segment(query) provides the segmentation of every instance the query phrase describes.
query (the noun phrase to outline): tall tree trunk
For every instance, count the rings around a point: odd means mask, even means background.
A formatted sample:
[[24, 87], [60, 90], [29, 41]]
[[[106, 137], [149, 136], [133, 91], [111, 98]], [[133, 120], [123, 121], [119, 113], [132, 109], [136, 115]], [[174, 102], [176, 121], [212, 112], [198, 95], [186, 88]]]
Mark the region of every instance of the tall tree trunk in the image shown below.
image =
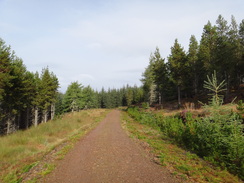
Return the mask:
[[178, 108], [182, 107], [181, 106], [181, 91], [180, 86], [179, 84], [177, 88], [178, 90]]
[[55, 104], [52, 104], [51, 107], [51, 120], [53, 120], [55, 115]]
[[7, 135], [11, 133], [11, 126], [12, 122], [10, 118], [9, 116], [7, 119], [7, 133], [6, 131]]
[[38, 124], [38, 107], [35, 107], [35, 111], [34, 124], [35, 128]]
[[150, 89], [149, 94], [150, 92], [149, 96], [150, 94], [149, 99], [149, 104], [152, 105], [155, 101], [156, 96], [154, 95], [156, 95], [155, 92], [156, 85], [154, 84], [153, 83], [150, 87]]
[[47, 121], [47, 110], [45, 110], [43, 111], [42, 124], [43, 122], [46, 123]]
[[21, 121], [21, 114], [18, 114], [17, 119], [17, 125], [15, 127], [16, 130], [19, 130]]
[[15, 130], [14, 122], [15, 118], [15, 116], [10, 114], [9, 113], [7, 120], [7, 135], [13, 133]]
[[159, 91], [159, 96], [158, 100], [160, 107], [162, 103], [161, 99], [162, 101], [161, 93]]

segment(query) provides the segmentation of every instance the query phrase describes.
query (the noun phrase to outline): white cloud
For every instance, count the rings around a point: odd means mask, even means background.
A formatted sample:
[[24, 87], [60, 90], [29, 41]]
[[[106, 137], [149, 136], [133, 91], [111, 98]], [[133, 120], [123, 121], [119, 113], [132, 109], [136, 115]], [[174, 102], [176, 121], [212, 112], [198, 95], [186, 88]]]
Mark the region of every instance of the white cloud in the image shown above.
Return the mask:
[[109, 87], [119, 87], [127, 84], [140, 83], [141, 74], [148, 63], [150, 52], [154, 52], [157, 45], [165, 59], [170, 54], [170, 48], [173, 44], [175, 38], [178, 38], [180, 43], [187, 49], [190, 37], [193, 33], [199, 40], [201, 35], [203, 27], [209, 19], [214, 24], [219, 14], [222, 14], [228, 21], [232, 13], [236, 17], [237, 21], [241, 21], [243, 14], [242, 8], [244, 4], [243, 0], [232, 1], [228, 0], [204, 1], [195, 1], [191, 0], [183, 1], [140, 0], [100, 1], [80, 1], [76, 0], [66, 1], [38, 1], [24, 0], [20, 2], [8, 1], [0, 2], [0, 16], [5, 17], [4, 21], [0, 21], [0, 36], [4, 35], [3, 39], [12, 46], [18, 56], [23, 58], [24, 62], [31, 71], [40, 70], [48, 65], [51, 70], [59, 77], [59, 79], [63, 93], [69, 83], [77, 80], [84, 85], [90, 84], [94, 88], [101, 89], [102, 86]]

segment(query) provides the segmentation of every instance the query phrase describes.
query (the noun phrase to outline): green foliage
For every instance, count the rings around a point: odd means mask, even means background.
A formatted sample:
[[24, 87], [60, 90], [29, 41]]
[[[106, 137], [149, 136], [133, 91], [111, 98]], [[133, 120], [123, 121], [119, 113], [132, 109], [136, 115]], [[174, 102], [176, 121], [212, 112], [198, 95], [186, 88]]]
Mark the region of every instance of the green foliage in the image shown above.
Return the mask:
[[46, 163], [44, 166], [44, 170], [40, 173], [43, 177], [44, 176], [51, 173], [55, 168], [55, 165], [54, 164]]
[[128, 106], [137, 104], [143, 102], [143, 95], [144, 95], [142, 87], [138, 87], [136, 86], [132, 87], [128, 85], [127, 86], [120, 89], [110, 89], [109, 87], [108, 91], [105, 91], [104, 88], [99, 92], [96, 93], [96, 97], [98, 101], [97, 103], [97, 107], [104, 108], [113, 108], [121, 106]]
[[213, 72], [211, 79], [208, 75], [207, 77], [207, 81], [204, 81], [204, 88], [205, 88], [211, 91], [212, 93], [209, 94], [211, 97], [210, 105], [213, 106], [220, 106], [223, 102], [223, 95], [221, 95], [219, 94], [227, 89], [224, 88], [226, 84], [225, 85], [225, 80], [221, 81], [223, 82], [218, 83], [216, 73], [216, 71], [214, 71], [214, 74]]
[[[220, 168], [213, 166], [207, 162], [203, 161], [202, 159], [192, 152], [188, 150], [188, 151], [181, 148], [176, 146], [178, 145], [173, 144], [173, 140], [167, 137], [158, 130], [153, 128], [148, 125], [143, 125], [139, 124], [136, 120], [132, 120], [128, 115], [128, 113], [123, 113], [123, 121], [126, 121], [127, 130], [129, 130], [131, 136], [135, 139], [135, 137], [148, 144], [160, 162], [156, 161], [163, 166], [167, 166], [165, 167], [170, 169], [174, 176], [175, 175], [183, 177], [187, 182], [191, 181], [196, 182], [206, 182], [206, 180], [210, 182], [234, 182], [238, 183], [243, 182], [236, 177], [237, 176], [232, 175], [225, 170], [220, 170]], [[190, 113], [187, 115], [191, 116]]]
[[49, 72], [48, 68], [45, 69], [44, 68], [40, 78], [38, 73], [34, 74], [28, 71], [23, 63], [22, 59], [17, 57], [10, 47], [5, 45], [4, 41], [0, 38], [0, 134], [11, 133], [21, 128], [22, 129], [27, 128], [32, 125], [32, 118], [31, 109], [38, 108], [42, 110], [48, 111], [51, 105], [55, 103], [58, 86], [58, 79], [53, 73]]
[[34, 162], [34, 163], [27, 165], [23, 168], [22, 172], [25, 173], [31, 171], [29, 170], [38, 165], [38, 162]]
[[176, 39], [173, 46], [171, 48], [171, 53], [168, 58], [170, 70], [171, 70], [171, 78], [176, 85], [177, 86], [183, 86], [185, 81], [184, 79], [186, 72], [187, 74], [187, 68], [186, 70], [187, 64], [186, 54], [182, 46], [179, 44], [177, 39]]
[[[107, 114], [108, 110], [100, 109], [94, 110], [88, 110], [77, 113], [69, 114], [64, 115], [62, 118], [54, 120], [48, 123], [43, 124], [36, 127], [32, 127], [24, 131], [19, 131], [13, 134], [5, 136], [0, 137], [0, 160], [1, 158], [0, 169], [1, 169], [0, 182], [7, 182], [5, 183], [21, 181], [25, 175], [24, 173], [29, 171], [32, 167], [36, 166], [45, 154], [59, 145], [65, 141], [64, 151], [62, 150], [61, 155], [68, 151], [68, 147], [70, 143], [75, 144], [74, 140], [78, 140], [85, 134], [95, 127]], [[53, 166], [52, 164], [47, 164], [44, 169], [43, 174], [47, 174], [52, 170]]]
[[166, 95], [167, 89], [168, 91], [169, 81], [169, 75], [167, 67], [167, 64], [165, 64], [165, 59], [162, 58], [159, 51], [159, 48], [157, 47], [154, 53], [155, 54], [151, 54], [148, 67], [146, 69], [142, 76], [144, 77], [141, 80], [143, 84], [143, 88], [145, 92], [144, 100], [149, 102], [150, 104], [155, 103], [162, 103], [163, 99]]
[[238, 113], [241, 119], [243, 119], [243, 124], [244, 122], [244, 104], [242, 100], [240, 100], [237, 104], [236, 110], [237, 108], [238, 112]]
[[187, 82], [189, 72], [188, 69], [187, 57], [185, 52], [182, 46], [179, 44], [177, 38], [174, 43], [173, 47], [171, 47], [171, 53], [168, 58], [170, 73], [171, 73], [171, 77], [170, 77], [173, 83], [177, 86], [178, 98], [178, 105], [181, 106], [181, 91], [183, 87], [186, 87], [186, 80]]
[[226, 111], [222, 114], [223, 110], [219, 110], [212, 115], [204, 118], [193, 118], [191, 113], [187, 112], [186, 111], [184, 115], [186, 119], [184, 122], [180, 116], [166, 117], [158, 116], [154, 114], [146, 112], [141, 111], [137, 108], [128, 108], [127, 112], [131, 115], [134, 119], [142, 124], [147, 124], [153, 127], [159, 128], [164, 134], [171, 138], [175, 140], [175, 142], [182, 145], [202, 157], [206, 157], [210, 161], [215, 164], [223, 168], [227, 168], [231, 173], [237, 174], [240, 178], [244, 179], [244, 174], [243, 170], [244, 164], [244, 136], [243, 132], [244, 128], [242, 122], [237, 114], [230, 111]]
[[242, 100], [241, 99], [238, 103], [236, 108], [238, 108], [236, 109], [242, 113], [244, 113], [244, 104]]
[[41, 96], [40, 101], [40, 106], [43, 110], [47, 110], [48, 108], [49, 107], [56, 102], [57, 92], [57, 90], [59, 86], [58, 80], [56, 76], [51, 72], [50, 72], [48, 68], [44, 68], [40, 77], [40, 81], [39, 92]]
[[148, 109], [149, 107], [149, 103], [147, 102], [143, 102], [142, 105], [143, 110], [144, 109]]
[[[236, 91], [243, 82], [244, 58], [244, 20], [240, 23], [239, 27], [233, 15], [230, 24], [220, 15], [219, 15], [214, 26], [209, 20], [203, 28], [203, 32], [199, 44], [194, 35], [190, 36], [189, 48], [187, 54], [176, 38], [171, 50], [171, 52], [166, 63], [165, 64], [165, 59], [161, 58], [158, 46], [154, 53], [150, 55], [149, 63], [142, 75], [142, 81], [144, 93], [144, 101], [149, 102], [150, 104], [163, 102], [168, 100], [177, 99], [178, 97], [178, 103], [181, 107], [181, 97], [189, 98], [193, 98], [197, 100], [203, 99], [206, 94], [206, 91], [203, 86], [204, 80], [207, 75], [211, 75], [215, 70], [218, 74], [218, 77], [221, 81], [225, 79], [226, 85], [225, 100], [230, 101], [231, 92]], [[214, 102], [219, 101], [216, 97]]]
[[82, 91], [83, 86], [77, 82], [72, 82], [68, 87], [68, 88], [66, 92], [63, 99], [63, 107], [65, 112], [74, 111], [79, 111], [79, 110], [84, 108], [83, 94]]
[[88, 87], [83, 88], [82, 92], [83, 96], [84, 105], [85, 109], [96, 108], [98, 107], [98, 102], [97, 95], [90, 86], [86, 86]]

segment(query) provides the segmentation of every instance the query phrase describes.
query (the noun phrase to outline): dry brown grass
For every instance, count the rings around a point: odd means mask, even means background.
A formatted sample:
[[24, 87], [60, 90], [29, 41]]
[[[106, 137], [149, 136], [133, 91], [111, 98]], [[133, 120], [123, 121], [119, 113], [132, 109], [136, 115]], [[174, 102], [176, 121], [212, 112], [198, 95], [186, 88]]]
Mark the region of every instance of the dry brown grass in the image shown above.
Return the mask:
[[21, 169], [29, 164], [39, 160], [42, 156], [63, 142], [67, 141], [69, 139], [73, 136], [85, 130], [91, 129], [99, 123], [105, 116], [108, 110], [102, 109], [94, 109], [66, 114], [60, 119], [58, 119], [41, 124], [36, 127], [31, 127], [30, 129], [23, 131], [19, 131], [13, 134], [6, 136], [0, 138], [0, 183], [4, 178], [7, 179], [3, 182], [9, 182], [13, 179], [18, 179], [14, 177], [6, 178], [6, 175], [10, 175], [11, 173], [16, 177], [17, 172], [21, 172]]

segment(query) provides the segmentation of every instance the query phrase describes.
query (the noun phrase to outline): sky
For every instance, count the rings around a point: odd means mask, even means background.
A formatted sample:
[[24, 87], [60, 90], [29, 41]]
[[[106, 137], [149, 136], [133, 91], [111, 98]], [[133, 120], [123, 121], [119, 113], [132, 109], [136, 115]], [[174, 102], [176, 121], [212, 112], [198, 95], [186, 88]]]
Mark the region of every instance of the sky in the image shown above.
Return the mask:
[[195, 35], [198, 41], [200, 41], [204, 26], [209, 20], [213, 25], [220, 14], [230, 23], [233, 14], [238, 24], [244, 19], [244, 0], [122, 0], [0, 0], [0, 36], [15, 52], [18, 57], [22, 58], [25, 65], [30, 72], [41, 72], [42, 69], [47, 67], [58, 77], [60, 85], [59, 90], [64, 93], [71, 82], [77, 81], [84, 86], [90, 85], [94, 89], [99, 91], [103, 86], [105, 89], [112, 88], [120, 88], [128, 84], [132, 86], [141, 86], [140, 80], [145, 69], [148, 66], [150, 54], [158, 47], [163, 58], [167, 59], [170, 53], [170, 49], [173, 45], [176, 38], [187, 52], [190, 36]]

